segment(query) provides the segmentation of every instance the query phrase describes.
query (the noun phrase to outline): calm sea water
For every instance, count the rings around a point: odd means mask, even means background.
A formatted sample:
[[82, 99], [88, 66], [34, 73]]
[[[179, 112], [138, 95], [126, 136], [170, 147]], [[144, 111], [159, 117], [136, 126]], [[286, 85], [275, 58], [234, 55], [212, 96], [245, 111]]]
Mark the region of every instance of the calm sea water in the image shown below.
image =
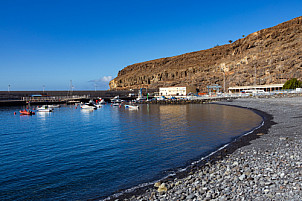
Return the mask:
[[195, 105], [142, 105], [138, 111], [123, 108], [106, 106], [92, 112], [82, 110], [73, 106], [64, 106], [56, 109], [51, 113], [37, 113], [33, 116], [23, 116], [12, 114], [22, 109], [18, 107], [0, 107], [0, 200], [82, 200], [103, 198], [114, 193], [118, 190], [130, 188], [139, 184], [160, 179], [178, 168], [183, 167], [225, 144], [229, 142], [235, 137], [247, 132], [261, 124], [262, 118], [248, 110], [232, 107], [213, 104]]

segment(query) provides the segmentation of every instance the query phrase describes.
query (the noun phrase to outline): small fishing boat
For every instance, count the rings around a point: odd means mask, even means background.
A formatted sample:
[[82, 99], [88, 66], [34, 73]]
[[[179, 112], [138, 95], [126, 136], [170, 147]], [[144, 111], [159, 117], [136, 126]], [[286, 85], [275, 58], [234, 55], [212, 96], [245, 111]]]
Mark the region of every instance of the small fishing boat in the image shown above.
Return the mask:
[[37, 108], [37, 111], [40, 112], [52, 112], [53, 110], [53, 108], [49, 108], [48, 105], [44, 105], [42, 106]]
[[101, 108], [103, 105], [99, 103], [98, 103], [94, 105], [98, 108]]
[[59, 105], [48, 105], [49, 108], [59, 108], [61, 106]]
[[140, 97], [139, 97], [135, 100], [139, 102], [140, 102], [148, 100], [146, 99], [148, 98], [142, 96]]
[[115, 96], [114, 98], [110, 99], [112, 103], [120, 103], [123, 101], [118, 97], [120, 96]]
[[112, 106], [120, 106], [122, 104], [118, 103], [113, 103]]
[[106, 104], [105, 100], [101, 98], [98, 99], [98, 104]]
[[92, 110], [97, 109], [97, 106], [90, 102], [90, 103], [83, 104], [81, 105], [81, 109], [91, 109]]
[[139, 109], [139, 106], [135, 105], [125, 105], [125, 108], [132, 109]]
[[26, 109], [22, 110], [19, 111], [21, 115], [35, 115], [35, 112], [34, 112], [30, 110], [27, 111]]

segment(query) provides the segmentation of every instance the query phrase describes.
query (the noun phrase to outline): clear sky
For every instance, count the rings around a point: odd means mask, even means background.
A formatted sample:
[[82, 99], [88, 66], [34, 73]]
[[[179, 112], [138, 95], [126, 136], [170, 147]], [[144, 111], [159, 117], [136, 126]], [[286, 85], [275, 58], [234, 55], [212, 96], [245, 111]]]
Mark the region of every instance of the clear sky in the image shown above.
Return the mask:
[[206, 49], [225, 44], [230, 40], [235, 41], [243, 35], [247, 35], [261, 29], [268, 28], [302, 15], [302, 0], [274, 0], [234, 1], [218, 0], [214, 1], [192, 0], [0, 0], [0, 91], [7, 91], [10, 84], [10, 91], [19, 90], [51, 90], [69, 90], [71, 79], [75, 90], [103, 90], [108, 89], [108, 81], [117, 76], [118, 71], [131, 64]]

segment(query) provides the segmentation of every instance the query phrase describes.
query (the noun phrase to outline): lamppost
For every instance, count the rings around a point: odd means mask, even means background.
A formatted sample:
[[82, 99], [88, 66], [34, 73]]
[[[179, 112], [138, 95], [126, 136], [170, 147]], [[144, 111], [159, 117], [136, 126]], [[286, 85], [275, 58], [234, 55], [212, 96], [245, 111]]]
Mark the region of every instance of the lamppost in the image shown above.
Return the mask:
[[11, 85], [9, 83], [8, 88], [8, 93], [10, 93], [10, 87]]
[[45, 85], [43, 85], [43, 95], [45, 91]]

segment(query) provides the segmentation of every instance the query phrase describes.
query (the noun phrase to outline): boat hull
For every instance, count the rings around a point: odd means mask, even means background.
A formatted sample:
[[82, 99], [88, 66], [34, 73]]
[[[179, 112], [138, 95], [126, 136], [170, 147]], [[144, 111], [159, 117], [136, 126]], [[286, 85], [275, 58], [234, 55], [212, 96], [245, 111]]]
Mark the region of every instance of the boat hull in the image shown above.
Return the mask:
[[24, 111], [21, 110], [19, 111], [21, 115], [35, 115], [35, 112], [29, 111], [24, 110]]

